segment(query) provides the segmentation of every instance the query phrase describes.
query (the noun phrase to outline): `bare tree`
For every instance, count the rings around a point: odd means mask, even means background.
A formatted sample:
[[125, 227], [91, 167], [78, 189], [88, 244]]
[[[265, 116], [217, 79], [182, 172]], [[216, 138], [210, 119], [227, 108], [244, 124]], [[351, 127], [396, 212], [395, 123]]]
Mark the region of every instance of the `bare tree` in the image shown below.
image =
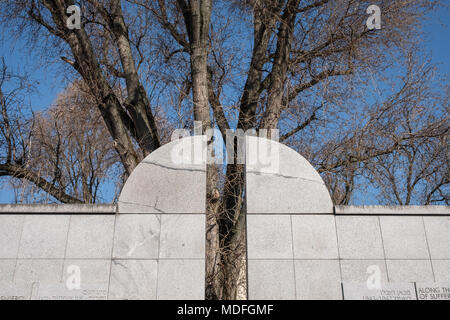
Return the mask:
[[[66, 17], [65, 8], [75, 2], [67, 0], [4, 0], [1, 5], [4, 21], [14, 19], [17, 31], [31, 30], [55, 45], [46, 54], [60, 55], [85, 82], [105, 123], [125, 171], [129, 174], [143, 157], [160, 145], [162, 140], [154, 114], [163, 103], [165, 115], [175, 115], [170, 121], [173, 126], [192, 126], [193, 120], [201, 121], [203, 130], [218, 128], [224, 137], [227, 129], [280, 129], [282, 141], [295, 148], [313, 163], [333, 191], [333, 198], [336, 203], [350, 203], [355, 190], [359, 188], [363, 180], [380, 185], [399, 162], [414, 163], [407, 188], [418, 190], [417, 186], [426, 184], [426, 203], [446, 199], [445, 188], [448, 184], [448, 171], [424, 169], [427, 162], [438, 169], [440, 162], [447, 160], [442, 148], [446, 143], [448, 124], [442, 113], [432, 113], [435, 118], [418, 116], [413, 105], [414, 91], [428, 97], [430, 93], [423, 85], [425, 79], [399, 82], [390, 95], [382, 94], [372, 104], [365, 96], [370, 90], [379, 93], [388, 89], [373, 88], [375, 83], [386, 77], [396, 64], [411, 66], [410, 52], [416, 50], [415, 44], [421, 41], [420, 27], [427, 11], [438, 5], [439, 1], [411, 0], [401, 1], [377, 0], [382, 13], [382, 30], [368, 30], [365, 24], [370, 1], [338, 0], [257, 0], [235, 1], [187, 0], [136, 0], [118, 1], [85, 0], [79, 2], [83, 9], [82, 28], [70, 31], [65, 25]], [[217, 167], [209, 165], [207, 176], [207, 255], [206, 296], [210, 299], [235, 299], [243, 292], [238, 285], [245, 281], [245, 194], [244, 165], [228, 164], [223, 172]], [[122, 101], [114, 88], [122, 84], [126, 92]], [[413, 119], [419, 122], [409, 128], [407, 122]]]

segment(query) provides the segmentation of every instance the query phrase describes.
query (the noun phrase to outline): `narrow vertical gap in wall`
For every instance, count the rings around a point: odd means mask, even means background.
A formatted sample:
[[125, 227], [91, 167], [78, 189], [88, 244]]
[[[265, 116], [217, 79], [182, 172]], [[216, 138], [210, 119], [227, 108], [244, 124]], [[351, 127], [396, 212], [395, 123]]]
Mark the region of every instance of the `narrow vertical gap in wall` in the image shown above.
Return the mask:
[[248, 230], [247, 207], [247, 153], [247, 143], [248, 139], [246, 138], [245, 137], [245, 141], [244, 154], [245, 152], [244, 160], [245, 158], [244, 167], [244, 198], [243, 200], [244, 204], [244, 208], [243, 212], [245, 221], [245, 228], [244, 232], [245, 240], [245, 296], [246, 300], [249, 300], [249, 271], [248, 273], [249, 266], [248, 261], [249, 263], [248, 254]]
[[[237, 130], [234, 135], [226, 136], [225, 164], [211, 163], [207, 164], [206, 201], [206, 249], [205, 298], [217, 300], [242, 300], [247, 299], [247, 288], [246, 207], [245, 172], [245, 137], [242, 130]], [[208, 147], [208, 154], [212, 154], [218, 147]]]

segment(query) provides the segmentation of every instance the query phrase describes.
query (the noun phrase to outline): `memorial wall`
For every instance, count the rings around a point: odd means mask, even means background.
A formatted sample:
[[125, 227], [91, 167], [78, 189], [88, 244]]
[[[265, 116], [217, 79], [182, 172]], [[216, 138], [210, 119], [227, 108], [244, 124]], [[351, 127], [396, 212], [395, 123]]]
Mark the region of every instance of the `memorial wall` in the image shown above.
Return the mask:
[[[183, 149], [190, 149], [196, 142], [205, 145], [204, 135], [182, 139], [165, 145], [147, 157], [135, 170], [125, 184], [117, 205], [0, 205], [0, 299], [204, 299], [205, 274], [205, 199], [206, 163], [202, 161], [173, 163], [170, 155]], [[279, 155], [276, 172], [270, 167], [262, 167], [251, 159], [252, 152], [247, 152], [246, 181], [247, 189], [248, 299], [450, 299], [450, 210], [448, 206], [403, 206], [395, 207], [373, 206], [334, 206], [327, 189], [320, 176], [304, 158], [293, 150], [276, 142], [271, 142]], [[247, 149], [258, 147], [259, 138], [247, 137]]]

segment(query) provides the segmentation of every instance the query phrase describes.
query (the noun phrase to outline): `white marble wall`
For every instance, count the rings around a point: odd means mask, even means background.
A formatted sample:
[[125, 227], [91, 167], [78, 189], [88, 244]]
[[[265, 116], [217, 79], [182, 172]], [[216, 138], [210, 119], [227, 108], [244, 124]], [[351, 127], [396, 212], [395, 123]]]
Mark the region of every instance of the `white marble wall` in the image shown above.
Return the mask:
[[[182, 139], [165, 145], [147, 157], [131, 174], [120, 195], [118, 206], [16, 206], [10, 205], [0, 206], [0, 299], [56, 299], [60, 298], [87, 299], [203, 299], [205, 282], [205, 220], [206, 152], [204, 135]], [[275, 162], [265, 166], [251, 158], [260, 156], [250, 150], [259, 150], [261, 140], [253, 137], [247, 137], [247, 190], [248, 276], [250, 299], [343, 299], [342, 283], [364, 283], [367, 278], [367, 266], [377, 266], [380, 270], [381, 281], [385, 283], [450, 282], [450, 207], [334, 207], [327, 189], [320, 176], [306, 160], [292, 149], [272, 141], [267, 142], [273, 150], [277, 150]], [[68, 290], [67, 283], [73, 285], [74, 275], [68, 272], [75, 266], [81, 271], [81, 290]], [[179, 163], [176, 155], [181, 153], [188, 161]]]
[[249, 299], [343, 299], [341, 283], [350, 283], [365, 284], [368, 277], [367, 270], [368, 266], [378, 266], [382, 283], [401, 284], [419, 282], [431, 283], [435, 282], [446, 283], [450, 282], [450, 216], [446, 215], [447, 207], [441, 207], [440, 216], [395, 216], [395, 211], [391, 211], [391, 215], [330, 215], [280, 214], [248, 215], [247, 223], [248, 233]]
[[[205, 216], [197, 214], [188, 215], [170, 214], [125, 214], [123, 215], [0, 215], [0, 299], [108, 299], [204, 299], [204, 258]], [[65, 284], [71, 276], [69, 266], [78, 266], [81, 272], [81, 290], [69, 290]]]

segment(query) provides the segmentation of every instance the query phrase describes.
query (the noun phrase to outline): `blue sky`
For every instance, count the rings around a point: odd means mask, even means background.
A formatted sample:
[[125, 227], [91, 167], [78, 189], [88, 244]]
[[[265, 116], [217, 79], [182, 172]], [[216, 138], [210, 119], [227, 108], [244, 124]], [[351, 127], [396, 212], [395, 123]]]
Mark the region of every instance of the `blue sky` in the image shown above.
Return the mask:
[[[11, 71], [29, 74], [32, 80], [36, 81], [36, 92], [29, 97], [30, 104], [35, 111], [45, 109], [55, 100], [57, 93], [61, 91], [65, 86], [65, 81], [60, 72], [53, 66], [43, 68], [38, 64], [39, 54], [34, 53], [24, 46], [25, 45], [19, 41], [14, 42], [4, 41], [0, 44], [0, 57], [4, 58]], [[445, 76], [450, 74], [450, 28], [447, 23], [450, 19], [450, 9], [446, 8], [432, 14], [424, 27], [425, 39], [423, 45], [425, 49], [432, 56], [432, 62], [438, 66], [439, 73]], [[10, 203], [14, 201], [14, 194], [7, 186], [3, 186], [0, 190], [0, 203]], [[109, 200], [108, 194], [112, 197], [114, 188], [111, 186], [105, 186], [106, 190], [104, 190], [105, 200]]]

